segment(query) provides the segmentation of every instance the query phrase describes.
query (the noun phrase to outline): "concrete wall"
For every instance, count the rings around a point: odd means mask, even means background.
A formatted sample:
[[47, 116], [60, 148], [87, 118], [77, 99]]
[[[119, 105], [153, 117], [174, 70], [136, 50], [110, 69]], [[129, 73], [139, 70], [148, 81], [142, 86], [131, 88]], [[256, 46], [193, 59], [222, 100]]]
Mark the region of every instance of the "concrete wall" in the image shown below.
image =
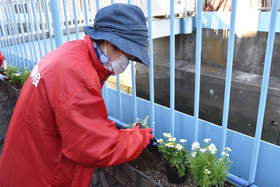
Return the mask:
[[[252, 136], [254, 136], [257, 117], [263, 69], [265, 58], [267, 34], [262, 32], [257, 33], [253, 32], [236, 32], [233, 65], [231, 96], [228, 127], [236, 131]], [[228, 33], [222, 30], [215, 31], [208, 29], [203, 29], [202, 38], [202, 67], [200, 95], [200, 118], [214, 123], [218, 125], [222, 125], [222, 120], [226, 71], [228, 37]], [[176, 77], [175, 100], [175, 106], [176, 110], [193, 115], [194, 99], [195, 71], [195, 60], [196, 32], [188, 35], [177, 35], [175, 38]], [[279, 71], [280, 67], [279, 59], [280, 55], [280, 34], [276, 33], [271, 70], [270, 86], [268, 94], [262, 139], [275, 144], [278, 138], [278, 134], [280, 127], [275, 122], [280, 123], [280, 75]], [[155, 102], [165, 106], [169, 106], [170, 90], [169, 68], [170, 66], [169, 37], [154, 40], [154, 52], [155, 96]], [[137, 70], [136, 77], [137, 75], [137, 95], [149, 100], [149, 87], [147, 84], [149, 81], [149, 72], [148, 68], [138, 63], [136, 66]]]

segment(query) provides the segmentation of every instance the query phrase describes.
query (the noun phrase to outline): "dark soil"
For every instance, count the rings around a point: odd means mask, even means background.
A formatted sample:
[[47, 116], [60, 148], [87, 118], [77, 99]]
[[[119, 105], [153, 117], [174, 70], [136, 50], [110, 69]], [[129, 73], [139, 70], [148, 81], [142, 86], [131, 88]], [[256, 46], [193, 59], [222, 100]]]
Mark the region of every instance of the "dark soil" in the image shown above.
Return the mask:
[[[144, 150], [143, 150], [142, 154], [134, 160], [130, 162], [129, 163], [129, 164], [137, 169], [142, 172], [156, 182], [163, 186], [168, 187], [176, 187], [174, 186], [183, 187], [194, 187], [194, 182], [191, 177], [190, 173], [187, 174], [185, 182], [179, 184], [175, 184], [168, 181], [166, 174], [165, 162], [163, 158], [157, 153], [152, 153], [146, 149]], [[224, 186], [225, 187], [235, 187], [235, 186], [231, 184], [226, 182]]]

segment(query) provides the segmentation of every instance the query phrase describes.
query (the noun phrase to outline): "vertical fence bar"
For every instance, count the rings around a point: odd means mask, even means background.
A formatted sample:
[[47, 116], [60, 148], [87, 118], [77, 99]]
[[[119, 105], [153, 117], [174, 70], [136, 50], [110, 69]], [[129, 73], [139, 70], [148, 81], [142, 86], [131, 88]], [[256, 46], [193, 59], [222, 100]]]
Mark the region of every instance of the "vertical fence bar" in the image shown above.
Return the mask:
[[[14, 56], [12, 55], [13, 53], [12, 48], [10, 42], [9, 36], [5, 22], [4, 11], [1, 9], [3, 20], [3, 24], [4, 26], [2, 27], [3, 35], [5, 34], [6, 35], [7, 45], [7, 46], [9, 50], [10, 66], [11, 64], [11, 63], [13, 60]], [[3, 8], [4, 10], [4, 7]]]
[[[8, 58], [10, 61], [11, 59], [11, 52], [8, 52], [9, 49], [10, 51], [9, 45], [8, 45], [6, 40], [7, 40], [4, 35], [5, 34], [4, 27], [2, 24], [2, 22], [0, 18], [0, 25], [2, 29], [4, 43], [2, 40], [0, 41], [5, 44], [6, 48], [5, 46], [7, 52], [5, 52], [5, 56], [7, 59], [6, 61], [8, 62]], [[1, 7], [0, 5], [0, 9], [2, 13]], [[1, 37], [2, 39], [2, 36]]]
[[201, 63], [201, 47], [202, 29], [202, 0], [198, 0], [198, 5], [197, 3], [198, 10], [197, 23], [196, 42], [196, 64], [195, 83], [195, 94], [194, 113], [194, 118], [195, 122], [194, 131], [194, 141], [196, 142], [198, 138], [198, 124], [199, 110], [199, 106], [200, 88], [200, 81]]
[[152, 4], [151, 0], [148, 0], [148, 20], [149, 38], [149, 48], [150, 66], [149, 72], [150, 86], [150, 123], [153, 129], [153, 134], [155, 134], [155, 125], [152, 124], [155, 124], [155, 119], [154, 112], [155, 114], [154, 103], [154, 76], [153, 59], [153, 44], [152, 27]]
[[[96, 0], [97, 12], [100, 8], [100, 5], [99, 0]], [[114, 0], [112, 0], [112, 1], [113, 1]]]
[[48, 24], [49, 36], [51, 47], [52, 52], [54, 48], [53, 46], [52, 37], [52, 28], [50, 22], [49, 15], [48, 11], [49, 13], [48, 3], [47, 5], [47, 0], [44, 0], [45, 4], [46, 14]]
[[38, 45], [39, 49], [40, 57], [39, 61], [40, 60], [42, 59], [42, 52], [40, 42], [39, 30], [38, 27], [37, 18], [36, 14], [37, 14], [35, 10], [34, 3], [34, 1], [31, 1], [31, 5], [33, 13], [33, 16], [35, 24], [36, 33]]
[[270, 23], [268, 37], [266, 51], [264, 70], [262, 84], [260, 100], [259, 105], [257, 123], [255, 135], [254, 145], [253, 149], [251, 165], [249, 179], [249, 183], [253, 183], [255, 181], [255, 177], [257, 166], [259, 151], [261, 136], [262, 132], [265, 109], [266, 103], [267, 93], [269, 82], [271, 63], [273, 51], [274, 41], [275, 35], [275, 31], [277, 20], [277, 16], [278, 10], [279, 0], [274, 0], [272, 6], [270, 19]]
[[135, 73], [135, 62], [133, 61], [131, 61], [131, 65], [132, 81], [132, 88], [133, 104], [133, 120], [136, 121], [137, 121], [137, 108], [136, 93], [136, 88]]
[[174, 113], [175, 105], [175, 34], [174, 27], [175, 27], [174, 23], [175, 19], [174, 6], [174, 0], [171, 0], [170, 3], [170, 104], [171, 120], [170, 125], [171, 123], [171, 133], [174, 137], [175, 135], [174, 125], [175, 119]]
[[[27, 51], [25, 42], [24, 33], [22, 26], [21, 18], [20, 17], [19, 12], [18, 3], [19, 2], [15, 1], [16, 3], [16, 7], [18, 14], [18, 18], [20, 26], [21, 34], [24, 46], [24, 50], [26, 58], [26, 65], [25, 63], [24, 67], [28, 67], [28, 63], [29, 65], [28, 60]], [[30, 69], [29, 70], [30, 72]]]
[[122, 123], [123, 122], [122, 107], [122, 102], [121, 93], [120, 80], [119, 75], [116, 75], [117, 81], [117, 85], [118, 99], [118, 105], [119, 115], [119, 119]]
[[46, 41], [45, 32], [42, 16], [42, 12], [40, 0], [37, 0], [38, 7], [39, 11], [39, 13], [41, 24], [43, 39], [44, 42], [45, 54], [49, 53], [47, 51]]
[[19, 65], [20, 60], [19, 59], [19, 55], [18, 51], [17, 44], [15, 37], [15, 35], [13, 29], [11, 21], [12, 22], [10, 15], [11, 15], [7, 1], [5, 1], [6, 5], [5, 9], [7, 21], [8, 21], [9, 31], [10, 37], [11, 35], [12, 46], [14, 50], [14, 55], [17, 62], [15, 62], [15, 65]]
[[[23, 4], [23, 9], [24, 17], [26, 25], [28, 36], [28, 41], [30, 49], [31, 58], [32, 65], [34, 64], [34, 60], [32, 48], [31, 44], [31, 40], [30, 35], [28, 22], [26, 16], [26, 14], [24, 6], [23, 0], [21, 0], [22, 6]], [[28, 68], [30, 72], [31, 69], [31, 64], [29, 63], [28, 62]]]
[[59, 6], [58, 1], [51, 0], [50, 2], [52, 18], [53, 23], [54, 31], [56, 46], [57, 47], [59, 47], [62, 43], [63, 45], [63, 36], [61, 24], [61, 20], [59, 10]]
[[[29, 9], [28, 1], [26, 0], [27, 14], [29, 22], [29, 24], [31, 32], [32, 43], [34, 51], [35, 59], [36, 64], [37, 64], [38, 58], [37, 59], [37, 54], [34, 41], [34, 38], [32, 26], [31, 23], [32, 25], [31, 21], [30, 16], [31, 13]], [[32, 67], [33, 67], [35, 66], [34, 61], [32, 61]]]
[[[137, 107], [136, 92], [136, 82], [135, 78], [136, 80], [135, 75], [135, 62], [133, 61], [131, 61], [131, 67], [132, 83], [132, 88], [133, 104], [133, 120], [136, 121], [137, 121]], [[128, 3], [131, 4], [131, 1], [128, 0]], [[112, 3], [114, 3], [113, 0], [112, 1]]]
[[84, 0], [84, 10], [85, 16], [86, 26], [90, 25], [89, 24], [88, 17], [88, 11], [87, 13], [88, 9], [87, 6], [87, 2], [88, 1]]
[[[109, 108], [110, 104], [109, 106], [108, 92], [107, 86], [107, 82], [106, 80], [103, 87], [105, 94], [105, 101], [107, 108], [108, 114], [110, 114], [110, 106]], [[96, 0], [97, 12], [99, 9], [99, 0]]]
[[76, 37], [76, 39], [80, 39], [79, 38], [78, 32], [79, 33], [77, 20], [76, 9], [76, 4], [75, 0], [72, 0], [73, 4], [74, 19], [75, 21]]
[[[16, 20], [14, 8], [13, 3], [11, 7], [13, 14], [13, 19], [15, 20], [15, 24], [14, 22], [13, 26], [14, 24], [15, 34], [17, 34], [18, 39], [19, 49], [21, 56], [20, 61], [18, 62], [21, 68], [22, 67], [24, 70], [24, 62], [23, 58], [24, 59], [23, 55], [21, 42], [18, 29]], [[11, 1], [10, 3], [12, 3]], [[19, 54], [18, 55], [19, 57]]]
[[[120, 83], [120, 79], [119, 75], [116, 75], [117, 83], [118, 100], [118, 104], [119, 118], [120, 121], [123, 122], [122, 108], [122, 104], [121, 91]], [[111, 3], [114, 4], [114, 2], [115, 1], [111, 0]]]
[[228, 121], [229, 108], [230, 100], [231, 83], [232, 73], [233, 58], [234, 50], [235, 29], [236, 16], [236, 13], [237, 1], [235, 0], [233, 0], [231, 6], [231, 11], [229, 40], [228, 48], [227, 63], [226, 78], [225, 93], [224, 100], [223, 115], [222, 128], [221, 141], [220, 152], [222, 152], [224, 150], [226, 141], [226, 137]]
[[65, 0], [63, 0], [64, 15], [65, 17], [66, 30], [67, 34], [67, 40], [70, 41], [69, 28], [68, 18], [67, 13], [66, 5]]

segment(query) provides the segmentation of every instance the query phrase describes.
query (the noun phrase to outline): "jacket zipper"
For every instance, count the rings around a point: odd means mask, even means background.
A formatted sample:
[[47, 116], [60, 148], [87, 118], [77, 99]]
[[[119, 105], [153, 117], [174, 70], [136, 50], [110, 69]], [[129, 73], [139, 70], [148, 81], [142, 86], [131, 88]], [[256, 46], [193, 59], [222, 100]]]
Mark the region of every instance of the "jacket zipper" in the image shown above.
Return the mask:
[[111, 75], [113, 73], [110, 73], [104, 77], [101, 82], [102, 85], [103, 83], [107, 78], [107, 77]]

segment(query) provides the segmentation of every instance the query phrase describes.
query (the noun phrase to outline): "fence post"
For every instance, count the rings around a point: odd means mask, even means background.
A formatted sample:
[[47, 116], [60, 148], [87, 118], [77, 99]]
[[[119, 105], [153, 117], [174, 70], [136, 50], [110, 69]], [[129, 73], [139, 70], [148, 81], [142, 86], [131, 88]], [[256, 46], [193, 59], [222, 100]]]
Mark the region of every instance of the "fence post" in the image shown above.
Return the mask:
[[50, 0], [51, 13], [52, 17], [53, 24], [54, 30], [54, 34], [56, 45], [56, 47], [59, 47], [62, 43], [63, 45], [63, 36], [61, 24], [60, 11], [58, 1], [54, 0]]

